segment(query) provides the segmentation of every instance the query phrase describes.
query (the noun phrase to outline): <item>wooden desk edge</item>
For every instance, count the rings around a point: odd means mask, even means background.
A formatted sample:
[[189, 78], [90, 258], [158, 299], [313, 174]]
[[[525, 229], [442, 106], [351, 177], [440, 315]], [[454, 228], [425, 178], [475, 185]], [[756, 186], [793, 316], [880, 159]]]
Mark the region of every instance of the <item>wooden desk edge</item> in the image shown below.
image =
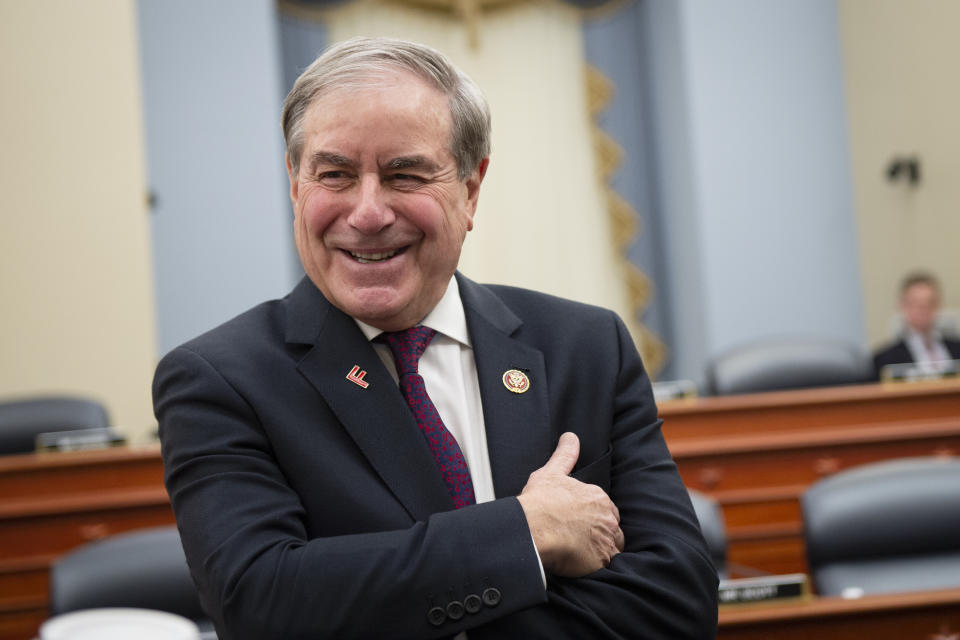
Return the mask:
[[769, 407], [781, 407], [785, 405], [838, 404], [860, 401], [867, 399], [883, 400], [904, 397], [934, 396], [960, 392], [960, 380], [951, 379], [931, 382], [890, 384], [878, 383], [780, 391], [722, 396], [710, 396], [662, 402], [658, 407], [661, 419], [675, 415], [694, 414], [706, 412], [730, 412]]
[[845, 599], [838, 597], [818, 597], [806, 602], [774, 603], [758, 603], [757, 605], [721, 606], [719, 613], [719, 624], [720, 628], [763, 623], [777, 620], [790, 619], [833, 617], [859, 615], [876, 611], [914, 609], [933, 607], [944, 605], [960, 605], [960, 587], [942, 590], [870, 595], [855, 599]]
[[156, 443], [131, 447], [127, 446], [113, 447], [104, 449], [57, 452], [29, 453], [0, 456], [0, 474], [11, 473], [26, 470], [32, 471], [41, 468], [48, 468], [95, 465], [127, 460], [133, 461], [142, 460], [160, 460], [160, 444]]
[[687, 458], [717, 457], [721, 455], [766, 452], [780, 452], [829, 446], [892, 442], [908, 440], [912, 441], [940, 439], [960, 435], [960, 416], [940, 419], [912, 421], [906, 429], [903, 423], [866, 423], [842, 427], [831, 427], [814, 430], [789, 430], [773, 433], [755, 433], [747, 436], [739, 435], [722, 435], [707, 437], [680, 439], [669, 444], [670, 450], [675, 459]]

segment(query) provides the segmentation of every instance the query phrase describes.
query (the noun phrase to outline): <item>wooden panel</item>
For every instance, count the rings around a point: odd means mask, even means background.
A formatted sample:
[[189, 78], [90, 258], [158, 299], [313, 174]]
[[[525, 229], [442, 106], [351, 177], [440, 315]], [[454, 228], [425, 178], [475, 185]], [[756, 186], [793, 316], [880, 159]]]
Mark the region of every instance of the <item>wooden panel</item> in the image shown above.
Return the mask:
[[900, 457], [960, 454], [960, 383], [956, 380], [912, 385], [870, 385], [686, 400], [662, 405], [665, 437], [686, 485], [716, 497], [723, 509], [728, 529], [731, 561], [757, 570], [780, 573], [806, 570], [799, 497], [811, 484], [838, 471], [871, 462]]
[[901, 425], [888, 439], [847, 443], [841, 441], [810, 446], [775, 450], [739, 448], [728, 453], [721, 450], [712, 454], [687, 456], [682, 452], [673, 454], [684, 480], [690, 487], [717, 493], [733, 490], [763, 487], [777, 488], [790, 486], [803, 488], [838, 471], [870, 462], [905, 456], [949, 455], [960, 452], [960, 420], [957, 420], [955, 434], [927, 438], [922, 434], [914, 439], [909, 424]]
[[172, 524], [175, 520], [162, 482], [162, 464], [157, 446], [139, 450], [121, 448], [102, 451], [58, 454], [36, 454], [0, 457], [0, 640], [26, 640], [34, 637], [41, 622], [48, 616], [49, 566], [59, 555], [84, 543], [127, 530]]
[[87, 542], [127, 530], [171, 524], [175, 521], [169, 503], [161, 504], [127, 505], [120, 509], [98, 510], [76, 513], [66, 513], [0, 521], [0, 549], [3, 557], [19, 557], [48, 553], [59, 554]]
[[40, 625], [48, 616], [46, 607], [29, 607], [14, 609], [7, 609], [0, 604], [0, 638], [7, 640], [30, 640], [35, 637]]
[[785, 532], [771, 531], [756, 531], [738, 538], [730, 539], [728, 545], [728, 562], [733, 577], [751, 575], [750, 569], [774, 574], [807, 573], [805, 546], [801, 535], [793, 529], [789, 529]]
[[152, 446], [139, 450], [120, 448], [97, 451], [83, 451], [68, 453], [53, 453], [29, 455], [0, 456], [0, 500], [5, 504], [7, 500], [18, 498], [97, 493], [114, 489], [129, 489], [137, 487], [154, 488], [162, 487], [162, 463], [159, 456], [159, 447]]
[[816, 598], [807, 602], [777, 603], [725, 606], [720, 609], [718, 640], [874, 640], [954, 640], [960, 632], [960, 590], [950, 590], [870, 596], [855, 600], [845, 600], [837, 598]]
[[801, 521], [800, 506], [797, 497], [798, 493], [793, 493], [784, 497], [771, 497], [761, 494], [745, 499], [732, 492], [719, 493], [714, 495], [722, 505], [727, 527], [735, 531], [757, 525], [774, 524], [783, 524], [794, 525]]
[[960, 416], [960, 380], [948, 380], [939, 382], [908, 384], [870, 385], [798, 390], [734, 396], [700, 398], [662, 403], [659, 414], [666, 420], [663, 429], [668, 442], [675, 443], [693, 438], [698, 439], [753, 434], [769, 434], [782, 431], [803, 432], [809, 429], [875, 423], [894, 423]]
[[[773, 572], [795, 572], [804, 570], [800, 499], [806, 488], [816, 480], [841, 470], [870, 462], [905, 456], [942, 454], [946, 450], [960, 450], [960, 436], [944, 440], [912, 442], [908, 437], [909, 431], [901, 431], [902, 441], [853, 446], [843, 445], [810, 450], [744, 453], [727, 456], [719, 454], [712, 459], [702, 458], [693, 462], [677, 459], [678, 467], [687, 485], [713, 495], [720, 503], [725, 515], [729, 538], [743, 542], [754, 541], [763, 548], [767, 536], [758, 537], [756, 525], [789, 525], [800, 553], [791, 553], [790, 558], [780, 557], [775, 553], [756, 555], [743, 563], [757, 569]], [[760, 557], [769, 560], [757, 563]]]
[[[0, 565], [0, 603], [9, 603], [26, 594], [48, 594], [49, 566], [52, 560], [51, 556], [44, 555], [21, 559], [3, 561]], [[45, 605], [46, 598], [42, 598]]]

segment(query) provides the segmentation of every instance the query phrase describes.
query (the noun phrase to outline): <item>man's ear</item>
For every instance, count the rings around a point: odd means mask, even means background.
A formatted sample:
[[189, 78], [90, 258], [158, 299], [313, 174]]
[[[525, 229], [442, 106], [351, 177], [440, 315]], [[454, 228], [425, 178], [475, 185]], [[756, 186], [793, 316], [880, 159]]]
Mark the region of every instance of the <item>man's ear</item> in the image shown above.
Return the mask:
[[290, 187], [290, 197], [295, 207], [298, 199], [298, 191], [299, 183], [298, 181], [290, 160], [289, 153], [285, 153], [285, 161]]
[[489, 157], [485, 157], [480, 162], [475, 171], [471, 175], [466, 178], [465, 183], [467, 190], [467, 202], [471, 219], [475, 213], [481, 184], [484, 178], [489, 165]]

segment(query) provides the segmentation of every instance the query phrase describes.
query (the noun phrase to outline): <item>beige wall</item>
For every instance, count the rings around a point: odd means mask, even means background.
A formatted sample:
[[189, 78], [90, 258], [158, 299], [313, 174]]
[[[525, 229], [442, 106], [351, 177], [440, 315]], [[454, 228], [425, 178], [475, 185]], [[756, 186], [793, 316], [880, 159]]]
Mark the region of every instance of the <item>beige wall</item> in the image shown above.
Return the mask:
[[[949, 0], [839, 0], [845, 66], [856, 204], [860, 233], [861, 268], [869, 338], [872, 345], [889, 338], [889, 323], [895, 307], [897, 285], [906, 271], [918, 268], [932, 269], [944, 281], [946, 292], [945, 306], [960, 308], [960, 155], [957, 151], [960, 138], [960, 88], [956, 67], [960, 54], [960, 40], [956, 36], [956, 26], [960, 21], [960, 2]], [[887, 181], [884, 174], [892, 157], [901, 153], [920, 155], [923, 181], [916, 187]]]
[[133, 0], [34, 0], [20, 2], [0, 1], [0, 78], [4, 97], [0, 104], [0, 306], [0, 396], [62, 391], [90, 394], [106, 403], [115, 423], [138, 435], [153, 426], [149, 387], [155, 361], [154, 320], [144, 170], [135, 7]]

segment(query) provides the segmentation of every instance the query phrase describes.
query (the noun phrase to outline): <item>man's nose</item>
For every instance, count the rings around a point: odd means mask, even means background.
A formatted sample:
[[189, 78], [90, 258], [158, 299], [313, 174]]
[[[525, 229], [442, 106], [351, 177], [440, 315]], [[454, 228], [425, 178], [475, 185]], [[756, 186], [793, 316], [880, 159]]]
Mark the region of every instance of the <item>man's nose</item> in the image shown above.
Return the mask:
[[375, 234], [394, 222], [396, 216], [387, 202], [382, 184], [378, 176], [363, 176], [359, 185], [359, 191], [355, 205], [348, 218], [348, 223], [363, 234]]

